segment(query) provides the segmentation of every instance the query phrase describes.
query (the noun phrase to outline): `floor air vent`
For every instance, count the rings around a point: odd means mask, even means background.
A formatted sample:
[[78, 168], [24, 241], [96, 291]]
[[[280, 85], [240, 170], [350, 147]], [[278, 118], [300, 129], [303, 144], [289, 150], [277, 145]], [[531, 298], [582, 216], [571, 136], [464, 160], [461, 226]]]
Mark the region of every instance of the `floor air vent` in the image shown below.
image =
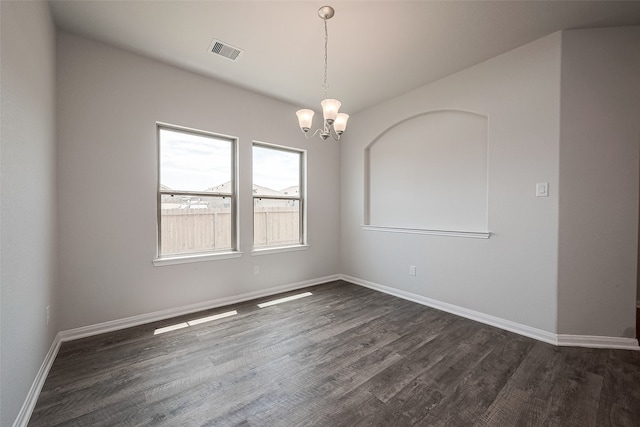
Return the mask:
[[238, 60], [243, 50], [239, 49], [219, 40], [214, 39], [210, 46], [210, 52], [214, 54], [219, 55], [234, 61]]

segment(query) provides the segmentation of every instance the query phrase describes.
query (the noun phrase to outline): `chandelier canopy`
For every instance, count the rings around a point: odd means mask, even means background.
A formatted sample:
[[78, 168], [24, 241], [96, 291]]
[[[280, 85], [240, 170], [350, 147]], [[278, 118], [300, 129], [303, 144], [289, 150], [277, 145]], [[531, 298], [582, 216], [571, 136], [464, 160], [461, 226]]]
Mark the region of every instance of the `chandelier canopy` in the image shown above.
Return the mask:
[[328, 48], [328, 32], [327, 21], [333, 17], [335, 13], [334, 9], [329, 6], [323, 6], [318, 11], [318, 15], [324, 22], [325, 33], [324, 56], [324, 82], [323, 87], [324, 95], [324, 99], [321, 103], [323, 114], [323, 127], [317, 130], [310, 135], [309, 131], [312, 125], [314, 111], [309, 109], [301, 109], [296, 112], [301, 130], [305, 133], [305, 138], [311, 138], [318, 134], [324, 140], [328, 139], [330, 135], [336, 141], [340, 140], [341, 134], [345, 131], [347, 122], [349, 115], [344, 113], [339, 113], [341, 102], [336, 99], [331, 99], [327, 98], [328, 87], [327, 78]]

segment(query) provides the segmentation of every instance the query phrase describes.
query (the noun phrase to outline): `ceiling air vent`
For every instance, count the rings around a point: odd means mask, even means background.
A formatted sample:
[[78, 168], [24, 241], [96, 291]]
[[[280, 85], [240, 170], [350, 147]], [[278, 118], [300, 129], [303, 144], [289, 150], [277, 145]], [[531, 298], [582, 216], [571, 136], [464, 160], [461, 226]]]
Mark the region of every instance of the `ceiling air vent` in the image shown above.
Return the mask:
[[210, 46], [210, 51], [214, 54], [219, 55], [234, 61], [238, 60], [239, 56], [244, 51], [219, 40], [214, 39]]

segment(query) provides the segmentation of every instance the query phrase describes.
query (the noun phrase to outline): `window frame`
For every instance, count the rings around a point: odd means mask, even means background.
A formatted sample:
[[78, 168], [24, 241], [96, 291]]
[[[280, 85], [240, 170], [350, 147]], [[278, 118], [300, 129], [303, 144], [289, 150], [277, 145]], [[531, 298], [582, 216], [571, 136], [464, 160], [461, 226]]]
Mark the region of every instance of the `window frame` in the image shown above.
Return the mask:
[[[307, 151], [302, 149], [258, 141], [253, 140], [252, 145], [252, 221], [253, 226], [252, 239], [252, 255], [269, 252], [274, 253], [308, 248], [307, 237], [307, 211], [306, 207], [307, 159]], [[258, 147], [292, 153], [299, 155], [299, 187], [298, 196], [290, 196], [286, 195], [278, 196], [270, 196], [256, 195], [253, 191], [253, 186], [255, 183], [253, 180], [253, 147]], [[261, 246], [255, 247], [255, 203], [256, 199], [281, 200], [287, 200], [298, 201], [299, 207], [299, 243], [281, 245]]]
[[[238, 144], [237, 137], [160, 122], [156, 122], [157, 158], [157, 201], [156, 205], [157, 213], [157, 253], [154, 262], [156, 266], [190, 262], [194, 262], [218, 259], [234, 258], [243, 255], [238, 250], [239, 235], [238, 224]], [[216, 192], [205, 192], [176, 190], [168, 191], [162, 189], [161, 176], [161, 165], [162, 153], [160, 133], [162, 129], [193, 135], [225, 140], [231, 143], [231, 153], [230, 193]], [[162, 199], [163, 195], [195, 197], [228, 197], [230, 201], [230, 223], [231, 245], [230, 249], [208, 250], [197, 252], [170, 254], [162, 254]]]

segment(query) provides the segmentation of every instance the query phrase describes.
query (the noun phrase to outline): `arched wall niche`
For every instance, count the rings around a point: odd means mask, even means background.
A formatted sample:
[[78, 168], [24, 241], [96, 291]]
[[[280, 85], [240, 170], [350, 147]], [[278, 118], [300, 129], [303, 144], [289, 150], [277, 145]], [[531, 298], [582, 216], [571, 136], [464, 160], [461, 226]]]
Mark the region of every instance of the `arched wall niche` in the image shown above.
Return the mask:
[[488, 116], [477, 113], [459, 110], [436, 110], [410, 117], [395, 124], [376, 137], [365, 149], [365, 227], [422, 231], [443, 231], [458, 235], [468, 233], [470, 237], [488, 237]]

